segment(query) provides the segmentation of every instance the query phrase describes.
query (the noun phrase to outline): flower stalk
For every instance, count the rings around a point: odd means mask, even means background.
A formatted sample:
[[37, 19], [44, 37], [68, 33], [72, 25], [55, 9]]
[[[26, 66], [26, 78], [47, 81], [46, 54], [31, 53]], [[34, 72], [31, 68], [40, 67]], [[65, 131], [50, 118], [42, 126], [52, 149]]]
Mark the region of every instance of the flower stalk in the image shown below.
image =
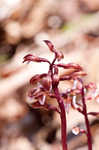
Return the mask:
[[92, 150], [92, 138], [91, 134], [90, 127], [88, 119], [87, 110], [85, 100], [85, 92], [83, 86], [82, 89], [82, 96], [83, 110], [83, 114], [85, 119], [85, 123], [87, 131], [86, 130], [88, 144], [88, 150]]
[[59, 105], [60, 109], [61, 113], [60, 111], [61, 125], [61, 137], [63, 150], [67, 150], [68, 149], [67, 146], [67, 130], [66, 117], [65, 107], [63, 101], [60, 96], [60, 94], [58, 88], [55, 88], [54, 91]]

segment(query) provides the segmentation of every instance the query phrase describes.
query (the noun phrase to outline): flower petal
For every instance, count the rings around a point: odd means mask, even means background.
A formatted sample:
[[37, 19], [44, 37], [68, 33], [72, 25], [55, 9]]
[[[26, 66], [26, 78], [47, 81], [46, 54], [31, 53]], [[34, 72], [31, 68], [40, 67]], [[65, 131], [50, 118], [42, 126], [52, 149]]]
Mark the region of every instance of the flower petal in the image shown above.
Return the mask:
[[50, 63], [47, 59], [38, 57], [34, 55], [30, 54], [27, 55], [23, 58], [23, 60], [24, 58], [23, 63], [27, 61], [30, 62], [30, 61], [39, 62], [46, 62], [50, 64]]
[[70, 63], [66, 64], [57, 64], [58, 67], [61, 67], [65, 69], [76, 69], [83, 70], [83, 69], [80, 65], [73, 63]]
[[33, 76], [30, 80], [30, 84], [35, 84], [33, 83], [37, 82], [44, 77], [48, 76], [47, 75], [46, 73], [42, 74], [37, 74]]

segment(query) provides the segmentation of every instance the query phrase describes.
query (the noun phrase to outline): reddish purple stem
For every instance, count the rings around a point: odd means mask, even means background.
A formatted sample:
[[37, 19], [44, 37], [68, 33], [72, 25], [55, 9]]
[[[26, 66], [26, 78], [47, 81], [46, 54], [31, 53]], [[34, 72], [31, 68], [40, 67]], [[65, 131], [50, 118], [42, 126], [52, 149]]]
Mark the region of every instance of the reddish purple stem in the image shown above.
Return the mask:
[[65, 110], [64, 103], [60, 95], [58, 88], [54, 88], [54, 91], [59, 105], [60, 109], [61, 125], [61, 134], [62, 144], [63, 150], [67, 150], [68, 149], [67, 146], [67, 131], [66, 118], [66, 114]]
[[88, 150], [92, 150], [92, 140], [91, 136], [90, 127], [87, 114], [87, 109], [85, 101], [85, 97], [84, 88], [82, 86], [82, 92], [81, 90], [82, 94], [81, 92], [82, 96], [83, 109], [83, 113], [85, 120], [85, 121], [87, 132], [88, 148]]

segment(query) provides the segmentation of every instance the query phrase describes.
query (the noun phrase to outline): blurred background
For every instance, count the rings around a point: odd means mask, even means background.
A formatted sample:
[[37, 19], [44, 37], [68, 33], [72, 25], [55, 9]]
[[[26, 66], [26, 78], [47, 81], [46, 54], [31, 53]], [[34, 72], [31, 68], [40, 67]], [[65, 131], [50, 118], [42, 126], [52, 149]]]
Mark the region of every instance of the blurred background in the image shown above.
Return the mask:
[[[90, 81], [96, 83], [99, 88], [99, 19], [99, 0], [0, 0], [0, 150], [61, 150], [60, 123], [60, 119], [58, 113], [38, 109], [36, 110], [31, 108], [27, 103], [27, 92], [29, 88], [29, 79], [36, 73], [41, 73], [47, 71], [47, 66], [44, 64], [37, 64], [35, 63], [27, 65], [22, 63], [24, 56], [29, 53], [32, 53], [42, 57], [45, 57], [50, 59], [53, 57], [50, 53], [46, 45], [44, 45], [43, 40], [51, 40], [54, 44], [56, 48], [64, 53], [65, 57], [64, 61], [65, 63], [72, 62], [80, 63], [79, 64], [84, 67], [86, 73], [88, 73], [88, 77], [85, 78], [86, 82]], [[76, 125], [85, 129], [83, 117], [77, 112], [71, 109], [67, 117], [68, 123], [68, 140], [69, 150], [87, 150], [87, 141], [85, 135], [80, 135], [76, 136], [72, 134], [72, 127]], [[90, 120], [93, 143], [93, 150], [99, 150], [99, 118], [94, 117], [90, 117], [89, 120]], [[99, 111], [99, 103], [94, 101], [88, 103], [88, 111]]]

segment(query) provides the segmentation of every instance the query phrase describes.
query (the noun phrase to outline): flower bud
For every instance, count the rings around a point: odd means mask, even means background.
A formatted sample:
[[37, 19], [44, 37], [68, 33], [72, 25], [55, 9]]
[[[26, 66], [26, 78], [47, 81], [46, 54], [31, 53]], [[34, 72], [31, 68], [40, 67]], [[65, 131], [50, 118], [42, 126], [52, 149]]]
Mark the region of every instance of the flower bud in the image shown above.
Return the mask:
[[53, 43], [48, 40], [44, 40], [44, 41], [49, 48], [52, 52], [56, 52], [54, 48], [54, 45], [52, 44]]
[[57, 52], [57, 60], [59, 61], [64, 58], [64, 56], [62, 52]]

